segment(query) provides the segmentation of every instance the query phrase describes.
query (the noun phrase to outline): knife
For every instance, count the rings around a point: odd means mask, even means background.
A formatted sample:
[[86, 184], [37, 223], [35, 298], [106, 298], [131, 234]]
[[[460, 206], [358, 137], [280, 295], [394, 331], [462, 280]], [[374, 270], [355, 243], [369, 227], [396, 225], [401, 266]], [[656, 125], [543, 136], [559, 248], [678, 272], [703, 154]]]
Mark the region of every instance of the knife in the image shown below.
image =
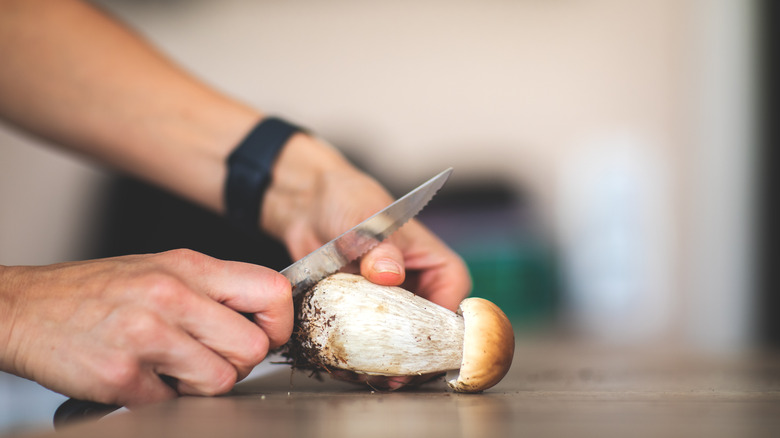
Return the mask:
[[[324, 245], [279, 272], [291, 282], [293, 297], [303, 292], [321, 280], [355, 260], [377, 245], [421, 211], [444, 184], [452, 172], [452, 168], [448, 168], [419, 186], [383, 209]], [[55, 429], [77, 420], [102, 417], [120, 408], [119, 406], [75, 399], [71, 398], [62, 403], [55, 412], [53, 421]], [[173, 384], [173, 380], [166, 376], [161, 376], [166, 383]]]
[[291, 282], [294, 297], [362, 255], [378, 244], [422, 210], [444, 184], [452, 172], [452, 168], [448, 168], [375, 214], [291, 265], [279, 272]]

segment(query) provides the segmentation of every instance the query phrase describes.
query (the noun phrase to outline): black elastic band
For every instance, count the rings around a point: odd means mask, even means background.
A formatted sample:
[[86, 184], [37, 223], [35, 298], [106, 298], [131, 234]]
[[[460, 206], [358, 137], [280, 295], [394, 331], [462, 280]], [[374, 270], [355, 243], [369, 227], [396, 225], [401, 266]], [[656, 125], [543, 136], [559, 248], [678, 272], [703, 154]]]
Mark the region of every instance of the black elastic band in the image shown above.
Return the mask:
[[291, 136], [303, 129], [278, 118], [270, 117], [260, 121], [229, 156], [227, 162], [228, 172], [225, 190], [226, 213], [230, 222], [244, 229], [256, 231], [259, 225], [260, 204], [271, 178], [271, 170], [278, 153]]

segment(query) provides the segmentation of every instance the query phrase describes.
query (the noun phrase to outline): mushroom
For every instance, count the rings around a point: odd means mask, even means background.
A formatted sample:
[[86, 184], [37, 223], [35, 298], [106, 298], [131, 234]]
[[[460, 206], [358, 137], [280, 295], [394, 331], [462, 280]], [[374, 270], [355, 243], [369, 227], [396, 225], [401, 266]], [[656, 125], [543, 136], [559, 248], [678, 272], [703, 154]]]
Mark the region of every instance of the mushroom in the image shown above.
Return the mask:
[[358, 275], [339, 273], [327, 277], [296, 299], [296, 327], [286, 352], [294, 367], [321, 370], [346, 370], [360, 374], [386, 376], [410, 376], [459, 370], [457, 377], [448, 381], [448, 385], [456, 392], [479, 392], [496, 385], [504, 376], [510, 367], [514, 350], [514, 337], [512, 327], [505, 314], [495, 304], [480, 298], [466, 298], [455, 313], [401, 288], [377, 285]]

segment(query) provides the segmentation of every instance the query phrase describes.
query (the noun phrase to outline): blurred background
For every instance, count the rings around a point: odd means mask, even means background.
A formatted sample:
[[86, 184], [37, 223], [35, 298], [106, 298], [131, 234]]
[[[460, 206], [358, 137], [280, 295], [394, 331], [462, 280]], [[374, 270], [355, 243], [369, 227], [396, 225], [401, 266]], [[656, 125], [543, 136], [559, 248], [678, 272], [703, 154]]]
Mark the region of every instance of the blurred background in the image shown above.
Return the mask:
[[[666, 345], [728, 355], [778, 343], [777, 300], [767, 292], [777, 281], [769, 275], [775, 259], [776, 215], [769, 189], [776, 186], [777, 153], [768, 146], [777, 135], [770, 114], [776, 114], [777, 94], [767, 79], [778, 69], [762, 60], [777, 44], [761, 29], [777, 23], [777, 8], [769, 1], [717, 0], [643, 0], [328, 1], [101, 0], [96, 2], [132, 26], [184, 67], [220, 89], [262, 109], [308, 127], [338, 146], [349, 157], [399, 195], [452, 165], [456, 173], [420, 218], [464, 256], [475, 280], [474, 294], [492, 299], [509, 314], [521, 334], [555, 333], [609, 345]], [[222, 258], [251, 261], [282, 269], [289, 261], [280, 245], [260, 235], [248, 242], [209, 213], [89, 162], [85, 162], [2, 125], [0, 135], [0, 265], [42, 264], [187, 246]], [[47, 423], [62, 397], [23, 380], [0, 374], [0, 432]]]

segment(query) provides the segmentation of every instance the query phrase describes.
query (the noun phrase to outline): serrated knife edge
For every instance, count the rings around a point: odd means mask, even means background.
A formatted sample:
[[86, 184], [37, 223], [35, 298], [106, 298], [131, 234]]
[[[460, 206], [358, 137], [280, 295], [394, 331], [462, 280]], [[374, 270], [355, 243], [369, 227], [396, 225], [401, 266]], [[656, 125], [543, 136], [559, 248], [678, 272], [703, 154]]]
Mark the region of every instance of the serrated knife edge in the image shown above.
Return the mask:
[[299, 294], [329, 275], [336, 272], [349, 263], [366, 253], [414, 217], [426, 206], [447, 180], [452, 172], [452, 168], [448, 168], [411, 191], [391, 204], [329, 242], [279, 272], [292, 283], [293, 297]]

